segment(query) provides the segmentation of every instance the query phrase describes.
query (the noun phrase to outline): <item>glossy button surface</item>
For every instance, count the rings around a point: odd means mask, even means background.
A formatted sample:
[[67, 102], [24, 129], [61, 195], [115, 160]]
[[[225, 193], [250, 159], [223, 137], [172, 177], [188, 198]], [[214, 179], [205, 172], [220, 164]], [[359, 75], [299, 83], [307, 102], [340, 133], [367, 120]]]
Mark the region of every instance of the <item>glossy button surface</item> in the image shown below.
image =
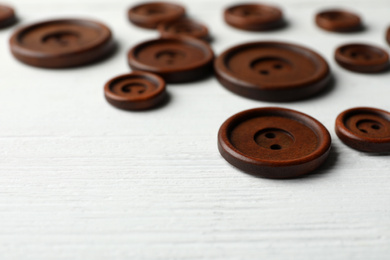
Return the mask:
[[3, 28], [7, 27], [15, 23], [16, 21], [16, 19], [14, 11], [12, 8], [4, 5], [0, 5], [0, 29]]
[[158, 29], [162, 37], [165, 38], [173, 37], [178, 36], [188, 36], [193, 37], [204, 40], [208, 40], [209, 38], [209, 34], [208, 29], [206, 26], [195, 21], [190, 19], [183, 19], [185, 18], [173, 21], [164, 23], [161, 23], [158, 27]]
[[341, 32], [351, 32], [358, 31], [362, 30], [362, 26], [360, 17], [353, 13], [347, 11], [336, 9], [326, 10], [321, 12], [316, 15], [315, 20], [317, 25], [321, 28], [328, 31]]
[[338, 47], [335, 52], [335, 59], [338, 64], [343, 67], [349, 70], [359, 72], [371, 73], [380, 72], [388, 69], [389, 63], [389, 57], [388, 53], [384, 50], [380, 48], [374, 46], [363, 44], [349, 44]]
[[150, 3], [141, 4], [133, 7], [129, 9], [128, 13], [128, 17], [131, 22], [136, 25], [142, 27], [146, 28], [153, 29], [157, 27], [159, 23], [163, 22], [167, 22], [177, 20], [185, 15], [185, 10], [182, 6], [175, 4], [164, 2], [148, 2]]
[[222, 53], [216, 60], [214, 65], [216, 74], [218, 79], [223, 86], [237, 94], [253, 99], [273, 101], [286, 101], [306, 98], [317, 93], [327, 86], [330, 80], [330, 72], [327, 62], [318, 54], [311, 50], [297, 45], [279, 42], [254, 42], [236, 46], [229, 49]]
[[126, 110], [143, 110], [155, 107], [162, 103], [166, 98], [166, 92], [165, 81], [160, 77], [154, 74], [138, 71], [136, 71], [131, 73], [122, 75], [114, 78], [107, 82], [104, 88], [105, 99], [112, 105], [118, 108]]
[[283, 18], [282, 11], [278, 8], [271, 6], [260, 4], [240, 4], [229, 7], [225, 10], [224, 14], [224, 18], [226, 22], [230, 25], [239, 29], [245, 30], [256, 31], [262, 31], [269, 30], [281, 27], [285, 24]]
[[144, 42], [137, 45], [128, 52], [128, 63], [133, 70], [139, 70], [148, 71], [160, 75], [167, 82], [183, 82], [194, 81], [203, 78], [212, 73], [212, 64], [214, 56], [212, 51], [208, 44], [203, 41], [194, 38], [187, 37], [183, 38], [176, 38], [158, 39]]
[[234, 115], [225, 121], [221, 127], [218, 134], [218, 147], [221, 154], [229, 163], [246, 172], [256, 175], [268, 178], [291, 178], [306, 174], [312, 171], [321, 165], [327, 157], [331, 146], [331, 139], [329, 133], [323, 125], [313, 118], [297, 111], [274, 107], [266, 107], [247, 110]]
[[21, 61], [30, 65], [41, 67], [54, 68], [70, 67], [82, 65], [96, 61], [105, 57], [113, 51], [114, 45], [109, 28], [102, 24], [94, 21], [87, 20], [66, 19], [62, 20], [55, 20], [38, 23], [21, 28], [14, 33], [10, 40], [11, 51], [14, 56]]
[[367, 152], [390, 152], [390, 113], [386, 111], [374, 108], [364, 107], [357, 107], [344, 111], [337, 117], [335, 127], [337, 136], [347, 145], [354, 149]]

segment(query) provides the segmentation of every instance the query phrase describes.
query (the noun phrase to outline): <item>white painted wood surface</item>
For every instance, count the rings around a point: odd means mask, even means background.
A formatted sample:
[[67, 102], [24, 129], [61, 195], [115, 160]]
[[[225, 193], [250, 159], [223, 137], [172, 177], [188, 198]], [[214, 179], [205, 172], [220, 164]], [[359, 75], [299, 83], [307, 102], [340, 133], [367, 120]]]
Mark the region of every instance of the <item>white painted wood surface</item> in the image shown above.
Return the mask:
[[[366, 75], [349, 72], [339, 67], [333, 60], [333, 51], [339, 44], [356, 41], [368, 42], [390, 50], [384, 39], [384, 31], [390, 24], [390, 2], [386, 0], [356, 1], [350, 0], [328, 1], [288, 0], [275, 3], [282, 7], [290, 26], [284, 30], [265, 33], [250, 33], [229, 28], [222, 20], [222, 8], [235, 1], [183, 1], [190, 15], [208, 24], [214, 37], [213, 48], [217, 55], [231, 45], [254, 40], [281, 40], [305, 45], [321, 53], [329, 62], [336, 80], [335, 87], [324, 95], [304, 101], [288, 103], [267, 103], [242, 98], [227, 91], [213, 78], [185, 85], [168, 85], [171, 101], [161, 109], [137, 113], [121, 111], [110, 106], [103, 98], [103, 85], [109, 78], [129, 71], [126, 61], [127, 49], [141, 41], [157, 37], [157, 32], [137, 28], [127, 22], [126, 11], [133, 1], [73, 0], [8, 0], [16, 9], [21, 20], [20, 25], [55, 17], [87, 17], [101, 20], [110, 26], [120, 47], [115, 56], [105, 62], [82, 68], [62, 70], [49, 70], [29, 67], [15, 60], [9, 52], [8, 40], [15, 27], [0, 32], [0, 259], [81, 259], [303, 259], [390, 259], [390, 155], [370, 155], [352, 150], [341, 143], [334, 133], [334, 120], [341, 111], [354, 106], [373, 106], [390, 111], [390, 74]], [[217, 150], [217, 131], [224, 120], [241, 110], [263, 106], [281, 106], [305, 112], [321, 121], [329, 130], [333, 139], [333, 150], [327, 162], [321, 169], [305, 178], [283, 181], [254, 178], [235, 169], [222, 159]], [[324, 32], [314, 25], [313, 16], [319, 9], [332, 6], [348, 7], [361, 14], [368, 29], [363, 33], [343, 35]]]

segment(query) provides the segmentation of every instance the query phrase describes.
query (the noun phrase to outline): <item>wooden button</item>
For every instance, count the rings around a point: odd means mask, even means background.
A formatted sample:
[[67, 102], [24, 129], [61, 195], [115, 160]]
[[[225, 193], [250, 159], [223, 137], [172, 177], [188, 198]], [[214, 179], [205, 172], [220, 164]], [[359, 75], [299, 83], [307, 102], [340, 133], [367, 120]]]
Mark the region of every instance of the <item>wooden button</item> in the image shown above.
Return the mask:
[[361, 20], [359, 16], [353, 13], [347, 11], [336, 9], [326, 10], [321, 12], [316, 15], [315, 20], [317, 25], [321, 28], [328, 31], [339, 32], [352, 32], [359, 31], [363, 29], [361, 22]]
[[367, 152], [390, 152], [390, 113], [386, 111], [374, 108], [364, 107], [360, 107], [347, 110], [338, 115], [335, 126], [336, 133], [343, 143], [356, 150]]
[[224, 14], [224, 18], [226, 22], [230, 25], [239, 29], [253, 31], [261, 31], [270, 30], [282, 27], [285, 23], [283, 18], [282, 11], [278, 8], [271, 6], [259, 4], [240, 4], [229, 7], [225, 10]]
[[10, 43], [12, 54], [19, 60], [25, 63], [33, 66], [51, 68], [57, 68], [72, 67], [87, 64], [101, 59], [112, 53], [114, 49], [114, 44], [112, 38], [110, 29], [104, 25], [94, 21], [86, 20], [65, 19], [61, 20], [55, 20], [38, 23], [24, 27], [16, 31], [10, 39]]
[[140, 71], [137, 71], [116, 77], [107, 82], [104, 88], [105, 99], [112, 105], [118, 108], [126, 110], [143, 110], [152, 108], [157, 106], [163, 102], [166, 99], [165, 82], [162, 78], [154, 74]]
[[374, 46], [362, 44], [349, 44], [338, 47], [335, 52], [335, 59], [338, 64], [343, 67], [347, 69], [352, 71], [359, 72], [371, 73], [380, 72], [388, 69], [389, 61], [389, 57], [388, 53], [384, 50], [380, 48]]
[[173, 21], [179, 19], [185, 15], [185, 10], [182, 6], [170, 3], [162, 2], [151, 2], [149, 3], [141, 4], [133, 7], [129, 9], [128, 13], [128, 17], [131, 22], [136, 25], [145, 28], [153, 29], [157, 27], [159, 23]]
[[194, 81], [203, 78], [212, 72], [213, 52], [207, 43], [203, 41], [194, 38], [187, 37], [183, 38], [176, 38], [158, 39], [144, 42], [137, 45], [128, 52], [128, 63], [133, 70], [139, 70], [148, 71], [160, 75], [167, 82], [185, 82]]
[[223, 86], [239, 95], [254, 99], [272, 101], [285, 101], [302, 99], [314, 95], [326, 87], [330, 81], [330, 72], [327, 62], [318, 54], [311, 50], [297, 45], [279, 42], [254, 42], [236, 46], [229, 49], [222, 53], [216, 60], [214, 66], [217, 78]]
[[16, 19], [14, 11], [12, 8], [4, 5], [0, 5], [0, 28], [4, 28], [13, 25], [16, 21]]
[[208, 28], [204, 25], [192, 20], [183, 18], [178, 20], [172, 21], [171, 22], [161, 23], [158, 27], [161, 37], [166, 38], [178, 36], [188, 36], [197, 38], [203, 40], [209, 40], [209, 35]]
[[319, 122], [313, 118], [305, 114], [293, 110], [274, 107], [266, 107], [247, 110], [234, 115], [225, 121], [219, 130], [218, 137], [218, 147], [221, 154], [229, 163], [243, 171], [256, 175], [268, 178], [282, 179], [295, 177], [309, 173], [321, 165], [326, 159], [329, 153], [331, 145], [331, 138], [326, 128]]

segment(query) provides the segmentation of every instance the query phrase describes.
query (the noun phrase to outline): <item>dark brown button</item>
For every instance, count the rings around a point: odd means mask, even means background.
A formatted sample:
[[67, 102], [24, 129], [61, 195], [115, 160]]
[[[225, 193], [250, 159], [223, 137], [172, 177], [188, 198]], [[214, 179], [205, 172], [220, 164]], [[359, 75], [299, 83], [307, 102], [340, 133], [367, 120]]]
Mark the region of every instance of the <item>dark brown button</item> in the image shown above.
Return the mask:
[[107, 82], [104, 88], [105, 99], [112, 105], [118, 108], [126, 110], [143, 110], [155, 107], [162, 103], [166, 99], [165, 83], [163, 79], [155, 74], [138, 71], [116, 77]]
[[185, 82], [194, 81], [203, 78], [212, 72], [213, 52], [207, 43], [197, 39], [189, 37], [183, 38], [176, 38], [158, 39], [144, 42], [137, 45], [128, 52], [128, 63], [133, 70], [139, 70], [148, 71], [160, 75], [167, 82]]
[[253, 31], [262, 31], [274, 29], [282, 27], [285, 23], [283, 18], [282, 11], [278, 8], [271, 6], [259, 4], [240, 4], [229, 7], [225, 10], [224, 14], [224, 18], [226, 22], [230, 25], [239, 29]]
[[96, 61], [105, 57], [114, 50], [114, 44], [112, 38], [110, 29], [101, 23], [88, 20], [65, 19], [61, 20], [55, 20], [38, 23], [24, 27], [16, 31], [10, 39], [10, 43], [12, 54], [19, 60], [30, 65], [39, 67], [54, 68], [72, 67], [82, 65]]
[[390, 46], [390, 26], [387, 31], [386, 38], [387, 41]]
[[209, 39], [209, 35], [208, 28], [204, 25], [192, 20], [183, 18], [183, 19], [176, 20], [171, 22], [161, 23], [158, 27], [158, 29], [160, 33], [162, 38], [168, 38], [174, 36], [188, 36], [193, 37], [204, 40], [208, 40]]
[[360, 17], [353, 13], [347, 11], [336, 9], [329, 10], [323, 11], [317, 14], [315, 18], [316, 24], [321, 28], [328, 31], [341, 32], [353, 32], [362, 30], [362, 26]]
[[12, 8], [4, 5], [0, 5], [0, 28], [4, 28], [13, 25], [16, 21], [16, 19], [14, 11]]
[[218, 147], [221, 154], [230, 164], [246, 172], [263, 177], [279, 179], [295, 177], [309, 173], [321, 165], [326, 159], [329, 153], [331, 145], [331, 138], [326, 128], [319, 122], [313, 118], [305, 114], [293, 110], [274, 107], [266, 107], [247, 110], [234, 115], [225, 121], [221, 127], [218, 134]]
[[133, 7], [129, 9], [128, 13], [128, 17], [131, 22], [136, 25], [145, 28], [153, 29], [157, 27], [159, 23], [173, 21], [179, 19], [185, 15], [185, 10], [182, 6], [170, 3], [162, 2], [151, 2], [149, 3], [141, 4]]
[[272, 101], [285, 101], [302, 99], [314, 95], [326, 87], [330, 81], [330, 72], [327, 62], [318, 54], [313, 51], [303, 47], [291, 44], [279, 42], [254, 42], [236, 46], [229, 49], [222, 53], [216, 60], [214, 65], [217, 78], [223, 86], [237, 94], [254, 99]]
[[359, 72], [371, 73], [380, 72], [388, 69], [389, 61], [389, 57], [388, 53], [384, 50], [380, 48], [374, 46], [362, 44], [349, 44], [338, 47], [335, 52], [335, 59], [338, 64], [343, 67], [347, 69], [352, 71]]
[[337, 117], [335, 127], [336, 134], [342, 141], [344, 143], [354, 149], [366, 152], [390, 152], [390, 113], [386, 111], [374, 108], [364, 107], [360, 107], [347, 110], [343, 112]]

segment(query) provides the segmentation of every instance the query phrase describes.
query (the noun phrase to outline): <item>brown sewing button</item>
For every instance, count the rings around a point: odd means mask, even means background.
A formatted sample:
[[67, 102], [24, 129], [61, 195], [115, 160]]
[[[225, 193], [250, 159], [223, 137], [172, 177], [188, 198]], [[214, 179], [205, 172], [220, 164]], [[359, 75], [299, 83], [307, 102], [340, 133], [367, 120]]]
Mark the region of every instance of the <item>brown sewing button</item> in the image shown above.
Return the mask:
[[140, 70], [155, 73], [163, 77], [166, 82], [186, 82], [198, 80], [208, 75], [212, 72], [213, 52], [206, 42], [190, 37], [182, 37], [180, 38], [170, 38], [147, 41], [139, 44], [132, 48], [128, 53], [128, 63], [133, 70]]
[[155, 74], [138, 71], [116, 77], [107, 82], [104, 88], [105, 98], [110, 104], [118, 108], [126, 110], [143, 110], [155, 107], [162, 103], [166, 99], [165, 83], [163, 79]]
[[359, 72], [371, 73], [380, 72], [388, 69], [389, 61], [389, 57], [388, 53], [384, 50], [380, 48], [374, 46], [362, 44], [349, 44], [338, 47], [335, 52], [335, 59], [338, 64], [343, 67], [347, 69], [352, 71]]
[[16, 19], [14, 11], [12, 8], [4, 5], [0, 5], [0, 28], [4, 28], [9, 26], [15, 23], [16, 21]]
[[367, 152], [390, 152], [390, 113], [386, 111], [374, 108], [364, 107], [359, 107], [346, 110], [339, 115], [336, 120], [335, 129], [337, 135], [343, 143], [356, 150]]
[[149, 3], [141, 4], [133, 7], [129, 9], [128, 13], [128, 17], [131, 22], [136, 25], [145, 28], [153, 29], [157, 27], [159, 23], [173, 21], [179, 19], [185, 15], [185, 10], [182, 6], [170, 3], [162, 2], [151, 2]]
[[55, 20], [38, 23], [27, 26], [16, 31], [10, 39], [10, 43], [12, 54], [19, 60], [27, 64], [38, 67], [55, 68], [72, 67], [82, 65], [96, 61], [105, 57], [113, 51], [114, 45], [109, 28], [102, 24], [94, 21], [74, 19], [65, 19], [61, 20]]
[[353, 32], [362, 30], [362, 26], [360, 17], [353, 13], [347, 11], [336, 9], [326, 10], [321, 12], [316, 15], [315, 20], [317, 25], [321, 28], [328, 31], [339, 32]]
[[222, 53], [216, 60], [214, 66], [217, 78], [223, 86], [235, 93], [253, 99], [272, 101], [286, 101], [302, 99], [314, 95], [326, 87], [330, 81], [330, 72], [327, 62], [318, 54], [311, 50], [297, 45], [279, 42], [253, 42], [236, 46], [229, 49]]
[[193, 37], [204, 40], [208, 40], [209, 39], [209, 35], [208, 28], [204, 25], [192, 20], [185, 18], [173, 21], [164, 23], [161, 23], [158, 27], [158, 29], [160, 33], [163, 38], [168, 38], [174, 36], [188, 36]]
[[221, 154], [230, 164], [246, 172], [263, 177], [276, 179], [291, 178], [306, 174], [312, 171], [321, 165], [326, 159], [329, 153], [331, 145], [331, 138], [326, 128], [319, 122], [313, 118], [300, 112], [288, 109], [273, 107], [266, 107], [247, 110], [234, 115], [225, 121], [221, 127], [218, 134], [218, 147]]
[[224, 14], [224, 18], [226, 22], [230, 25], [239, 29], [253, 31], [261, 31], [270, 30], [282, 27], [285, 23], [283, 18], [282, 11], [278, 8], [271, 6], [260, 4], [239, 4], [230, 7], [225, 10]]

